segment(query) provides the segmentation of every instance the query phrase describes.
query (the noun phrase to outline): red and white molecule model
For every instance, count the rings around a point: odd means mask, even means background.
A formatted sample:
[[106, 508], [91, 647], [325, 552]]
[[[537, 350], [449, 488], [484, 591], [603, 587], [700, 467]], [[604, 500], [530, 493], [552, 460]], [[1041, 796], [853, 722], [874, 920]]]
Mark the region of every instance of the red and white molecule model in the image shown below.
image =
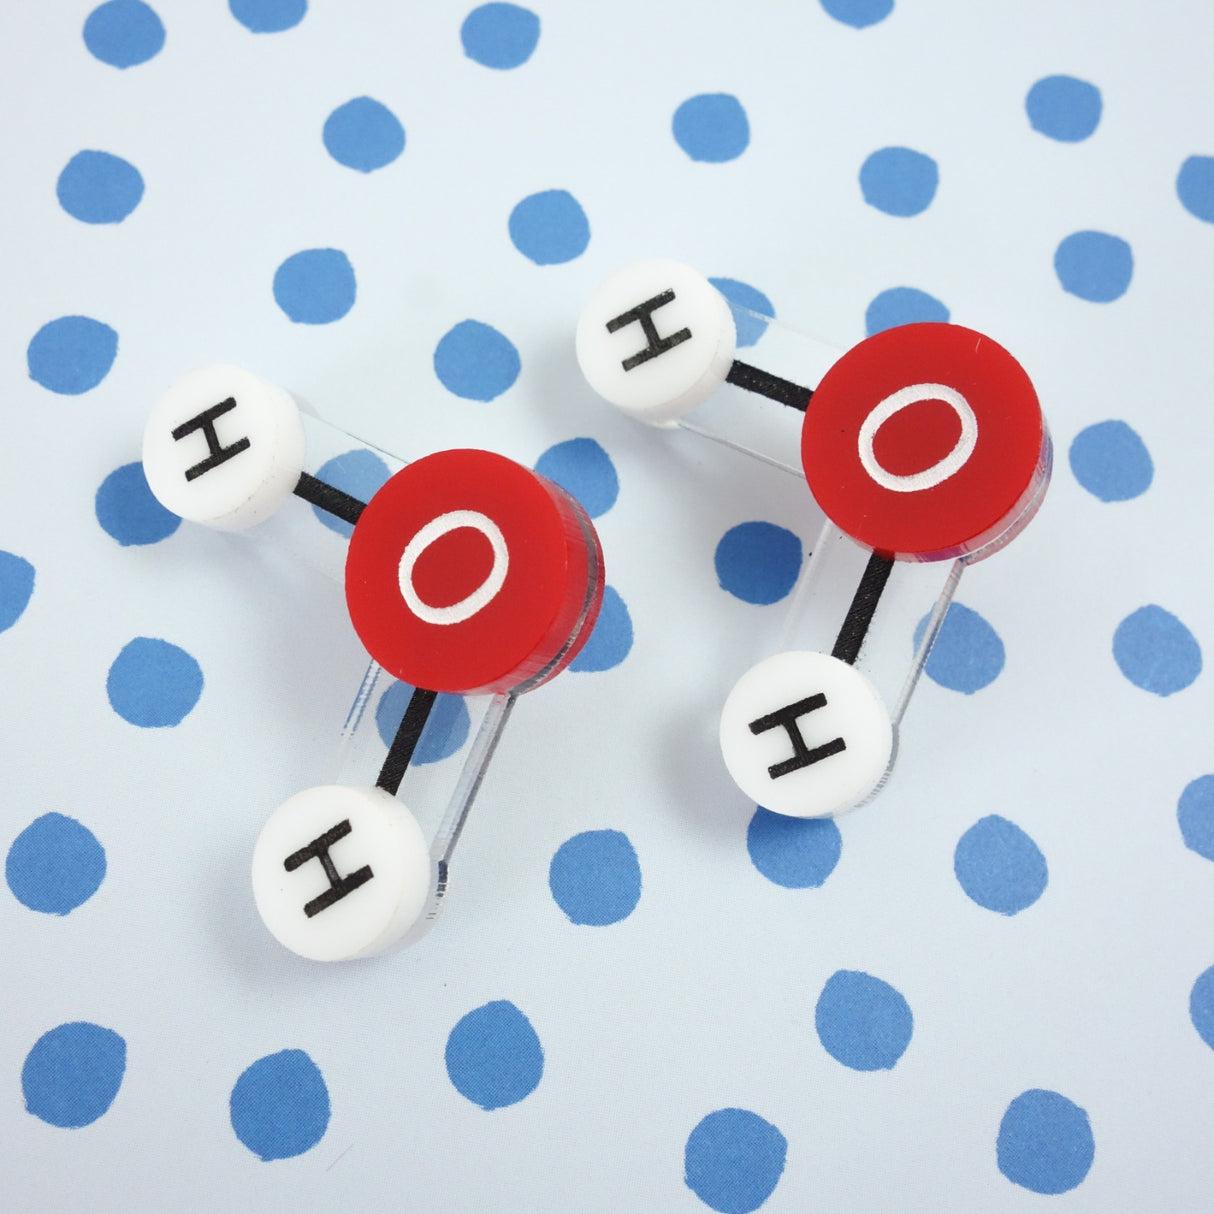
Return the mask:
[[395, 797], [438, 692], [516, 696], [551, 679], [573, 660], [591, 633], [601, 605], [604, 581], [602, 551], [593, 525], [578, 502], [556, 484], [500, 455], [480, 450], [444, 450], [406, 465], [366, 503], [304, 472], [305, 439], [298, 406], [290, 394], [235, 366], [212, 365], [177, 380], [155, 405], [144, 432], [143, 461], [148, 483], [162, 504], [183, 518], [222, 529], [242, 529], [269, 518], [293, 493], [353, 525], [345, 569], [346, 602], [354, 628], [377, 664], [416, 688], [374, 787], [321, 786], [290, 797], [267, 821], [253, 850], [252, 881], [257, 908], [268, 929], [284, 946], [307, 958], [327, 961], [374, 955], [414, 935], [424, 912], [446, 885], [445, 856], [432, 849], [412, 812]]
[[[678, 262], [655, 260], [631, 265], [602, 283], [582, 312], [576, 338], [578, 361], [590, 386], [621, 410], [652, 424], [672, 426], [726, 382], [804, 412], [799, 453], [807, 486], [828, 520], [870, 556], [830, 654], [800, 650], [771, 655], [744, 673], [730, 692], [720, 718], [720, 745], [726, 768], [745, 794], [774, 812], [800, 817], [832, 816], [863, 803], [883, 785], [896, 751], [896, 721], [873, 683], [854, 667], [895, 562], [976, 562], [1003, 547], [1030, 521], [1042, 501], [1051, 473], [1051, 443], [1032, 383], [1012, 355], [987, 336], [952, 324], [914, 324], [878, 333], [839, 357], [813, 390], [735, 359], [735, 324], [726, 302], [706, 279]], [[917, 657], [920, 669], [947, 605], [944, 599]]]

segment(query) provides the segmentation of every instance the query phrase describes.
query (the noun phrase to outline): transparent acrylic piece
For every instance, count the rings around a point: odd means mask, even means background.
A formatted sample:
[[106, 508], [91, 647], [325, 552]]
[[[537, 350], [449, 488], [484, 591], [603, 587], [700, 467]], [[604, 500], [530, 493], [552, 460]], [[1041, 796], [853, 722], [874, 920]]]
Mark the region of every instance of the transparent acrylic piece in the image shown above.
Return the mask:
[[[466, 725], [461, 715], [432, 712], [413, 761], [407, 769], [397, 794], [413, 813], [430, 843], [431, 888], [422, 914], [396, 947], [407, 947], [428, 933], [442, 908], [449, 881], [451, 859], [486, 772], [518, 696], [510, 695], [462, 697], [468, 716]], [[392, 680], [374, 660], [368, 666], [341, 732], [335, 783], [359, 785], [374, 784], [388, 748], [379, 734], [372, 704], [377, 689]], [[437, 761], [426, 761], [426, 752], [445, 755]]]
[[[803, 411], [726, 382], [710, 398], [671, 424], [755, 458], [798, 478], [802, 476], [799, 445]], [[820, 340], [806, 336], [777, 321], [735, 304], [730, 305], [739, 332], [762, 334], [737, 352], [737, 360], [811, 390], [844, 351]]]
[[[895, 561], [854, 665], [873, 682], [889, 710], [895, 728], [899, 724], [947, 612], [967, 561], [961, 559], [929, 563]], [[794, 588], [775, 651], [806, 649], [831, 653], [871, 554], [828, 521], [824, 526]]]
[[[351, 527], [302, 499], [289, 500], [272, 516], [243, 534], [290, 552], [338, 585], [344, 585], [345, 559]], [[383, 466], [383, 480], [397, 472], [408, 462], [332, 425], [301, 405], [305, 442], [304, 470], [315, 477], [329, 460], [341, 457], [358, 462], [363, 473], [373, 473], [377, 462]]]

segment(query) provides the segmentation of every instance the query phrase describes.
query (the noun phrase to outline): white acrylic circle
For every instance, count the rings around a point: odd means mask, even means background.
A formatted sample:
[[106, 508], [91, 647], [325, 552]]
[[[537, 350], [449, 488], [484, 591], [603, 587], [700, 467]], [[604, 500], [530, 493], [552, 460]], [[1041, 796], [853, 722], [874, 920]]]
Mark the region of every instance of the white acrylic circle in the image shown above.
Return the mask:
[[[737, 333], [728, 303], [706, 278], [685, 265], [667, 258], [635, 263], [615, 273], [599, 286], [584, 308], [577, 327], [575, 352], [584, 377], [596, 392], [623, 411], [651, 424], [668, 424], [697, 406], [723, 383], [733, 362]], [[639, 318], [622, 323], [611, 333], [607, 325], [669, 291], [673, 298], [647, 312], [652, 334]], [[623, 362], [659, 348], [665, 342], [669, 346], [626, 370]]]
[[[276, 511], [294, 489], [304, 465], [304, 434], [297, 404], [287, 392], [236, 366], [214, 364], [192, 371], [175, 382], [155, 403], [145, 427], [142, 454], [145, 475], [156, 498], [169, 510], [189, 520], [225, 530], [240, 530], [258, 523]], [[230, 401], [235, 402], [203, 426], [196, 421]], [[209, 461], [211, 465], [187, 480], [187, 474]], [[173, 433], [191, 425], [195, 428], [175, 440]]]
[[[499, 593], [507, 576], [509, 556], [504, 536], [495, 522], [483, 513], [470, 510], [455, 510], [438, 516], [423, 526], [406, 545], [400, 561], [398, 575], [401, 592], [410, 610], [424, 622], [437, 625], [454, 625], [467, 620], [485, 607]], [[479, 587], [459, 602], [443, 607], [435, 607], [424, 602], [417, 593], [413, 580], [413, 569], [426, 549], [444, 535], [461, 528], [470, 528], [479, 532], [487, 538], [493, 551], [493, 564], [489, 573]]]
[[[925, 383], [907, 386], [889, 395], [873, 408], [859, 428], [858, 451], [860, 461], [865, 470], [878, 485], [895, 492], [915, 492], [929, 489], [947, 480], [963, 467], [974, 451], [978, 435], [978, 423], [972, 408], [966, 398], [954, 389], [942, 384]], [[952, 450], [934, 465], [917, 473], [906, 475], [897, 475], [889, 472], [877, 460], [874, 449], [875, 436], [880, 427], [895, 414], [912, 405], [926, 400], [941, 400], [952, 408], [961, 422], [961, 433]]]
[[[893, 753], [893, 729], [886, 707], [870, 681], [853, 667], [827, 654], [805, 651], [790, 651], [769, 657], [746, 672], [730, 691], [720, 718], [720, 744], [725, 763], [737, 786], [758, 804], [778, 814], [805, 818], [830, 816], [854, 807], [874, 791], [887, 771]], [[770, 768], [795, 760], [797, 749], [790, 730], [780, 723], [756, 733], [750, 725], [806, 701], [815, 705], [794, 718], [806, 755], [834, 750], [785, 774], [772, 775]]]
[[[272, 935], [288, 949], [310, 960], [333, 961], [368, 956], [391, 949], [420, 917], [432, 886], [432, 868], [427, 844], [415, 817], [389, 793], [375, 787], [323, 786], [307, 789], [286, 801], [267, 821], [256, 842], [252, 863], [252, 885], [258, 912]], [[347, 821], [350, 831], [331, 845], [327, 853], [340, 880], [370, 868], [371, 877], [309, 917], [304, 908], [335, 887], [319, 858], [308, 858], [288, 872], [284, 861]]]

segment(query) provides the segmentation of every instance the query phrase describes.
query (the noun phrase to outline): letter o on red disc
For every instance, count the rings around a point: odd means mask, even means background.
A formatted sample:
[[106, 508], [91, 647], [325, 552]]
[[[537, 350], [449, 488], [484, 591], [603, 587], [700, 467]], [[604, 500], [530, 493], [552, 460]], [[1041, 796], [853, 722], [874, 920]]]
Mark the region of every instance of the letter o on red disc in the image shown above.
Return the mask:
[[477, 450], [448, 450], [417, 460], [392, 477], [366, 505], [351, 537], [346, 564], [346, 598], [353, 626], [372, 657], [393, 675], [417, 687], [460, 694], [516, 692], [532, 689], [555, 675], [576, 656], [593, 628], [603, 596], [603, 561], [596, 531], [580, 505], [557, 485], [501, 455]]
[[1002, 547], [1031, 519], [1044, 495], [1050, 474], [1051, 444], [1033, 385], [1020, 364], [1002, 347], [981, 333], [951, 324], [923, 323], [888, 329], [856, 345], [828, 370], [809, 403], [802, 432], [802, 462], [811, 492], [829, 518], [856, 541], [878, 553], [908, 560], [936, 560], [968, 555], [973, 561]]

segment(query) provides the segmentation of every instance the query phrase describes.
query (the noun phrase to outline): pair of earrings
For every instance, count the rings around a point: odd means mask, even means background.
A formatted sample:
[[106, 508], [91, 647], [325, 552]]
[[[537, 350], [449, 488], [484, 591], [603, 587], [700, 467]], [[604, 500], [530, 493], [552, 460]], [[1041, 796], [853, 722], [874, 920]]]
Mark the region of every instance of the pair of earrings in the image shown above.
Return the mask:
[[[290, 797], [265, 823], [254, 849], [251, 878], [258, 911], [271, 933], [290, 950], [317, 961], [369, 956], [418, 939], [434, 922], [446, 890], [450, 858], [516, 696], [550, 681], [575, 658], [596, 624], [605, 582], [601, 546], [587, 514], [563, 488], [501, 456], [480, 450], [441, 451], [404, 466], [365, 503], [306, 472], [305, 423], [291, 394], [237, 367], [216, 364], [183, 376], [155, 403], [144, 434], [143, 461], [149, 485], [162, 504], [183, 518], [229, 531], [267, 521], [293, 494], [353, 526], [344, 568], [346, 607], [374, 664], [415, 688], [374, 785], [328, 785]], [[1011, 355], [989, 338], [955, 325], [921, 324], [879, 333], [832, 362], [814, 390], [736, 359], [736, 329], [730, 306], [707, 280], [676, 262], [661, 260], [632, 265], [603, 283], [586, 307], [577, 327], [577, 359], [591, 387], [617, 407], [653, 425], [698, 428], [694, 411], [726, 383], [802, 413], [800, 451], [805, 481], [828, 521], [794, 596], [797, 613], [817, 602], [835, 637], [830, 649], [785, 649], [741, 675], [720, 712], [720, 744], [726, 767], [746, 796], [776, 812], [807, 818], [842, 813], [874, 795], [892, 766], [899, 720], [963, 568], [1009, 543], [1039, 508], [1050, 474], [1051, 441], [1030, 380]], [[439, 692], [491, 698], [432, 840], [397, 795]], [[857, 666], [896, 569], [947, 568], [907, 674], [886, 694]], [[369, 678], [355, 703], [360, 713], [370, 694]], [[745, 440], [713, 434], [743, 451]]]

